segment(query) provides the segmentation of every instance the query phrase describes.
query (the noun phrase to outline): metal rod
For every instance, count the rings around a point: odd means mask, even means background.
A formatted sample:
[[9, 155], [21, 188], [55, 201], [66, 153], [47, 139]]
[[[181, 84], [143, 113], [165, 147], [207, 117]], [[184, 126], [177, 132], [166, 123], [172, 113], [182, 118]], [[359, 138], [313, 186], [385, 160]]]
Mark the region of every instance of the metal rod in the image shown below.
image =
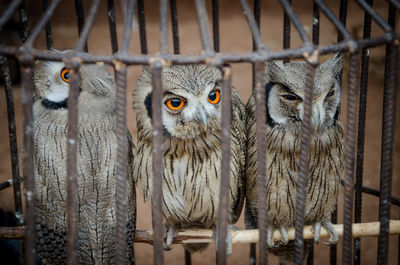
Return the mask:
[[117, 153], [116, 176], [117, 174], [116, 183], [116, 220], [117, 224], [116, 231], [116, 251], [117, 263], [122, 265], [127, 264], [127, 191], [126, 187], [128, 178], [127, 175], [127, 161], [128, 145], [126, 113], [126, 77], [127, 71], [126, 66], [120, 63], [116, 63], [115, 67], [116, 87], [116, 129], [115, 131], [117, 139]]
[[320, 11], [318, 6], [314, 1], [313, 4], [313, 18], [312, 23], [313, 27], [312, 28], [312, 41], [314, 45], [319, 45], [319, 40], [320, 22]]
[[314, 87], [314, 78], [318, 62], [318, 58], [315, 52], [308, 60], [306, 67], [306, 73], [307, 73], [305, 85], [305, 92], [303, 116], [301, 131], [300, 149], [299, 172], [296, 191], [296, 204], [295, 225], [296, 231], [294, 243], [294, 260], [295, 264], [304, 265], [304, 242], [303, 235], [305, 212], [305, 206], [307, 190], [307, 182], [309, 166], [309, 159], [311, 144], [312, 127], [311, 122], [313, 93]]
[[14, 15], [14, 13], [18, 7], [19, 7], [22, 0], [14, 0], [16, 1], [12, 1], [5, 11], [2, 14], [0, 18], [0, 31], [1, 33], [2, 28], [7, 21]]
[[163, 153], [162, 114], [161, 110], [162, 98], [162, 65], [161, 61], [155, 61], [152, 67], [152, 84], [153, 88], [152, 95], [152, 114], [153, 136], [152, 142], [153, 150], [152, 148], [153, 164], [152, 162], [153, 170], [153, 183], [152, 206], [152, 221], [154, 233], [154, 265], [163, 265], [164, 261], [163, 252], [163, 243], [162, 222], [163, 214], [162, 210], [163, 200], [162, 190], [163, 170], [163, 165], [162, 161]]
[[[290, 19], [287, 13], [287, 11], [285, 8], [283, 11], [284, 18], [283, 19], [283, 49], [289, 49], [290, 47], [290, 31], [291, 27], [290, 23]], [[285, 4], [290, 6], [291, 4], [291, 0], [287, 0]], [[288, 61], [289, 60], [285, 60], [284, 63], [287, 63]], [[281, 0], [281, 4], [283, 5], [283, 3]]]
[[398, 10], [400, 10], [400, 2], [396, 0], [387, 0], [390, 4], [391, 5]]
[[90, 30], [92, 29], [93, 23], [99, 7], [101, 0], [93, 0], [92, 4], [89, 11], [86, 22], [84, 24], [78, 41], [76, 46], [75, 47], [75, 51], [81, 51], [86, 50], [87, 44], [87, 40], [89, 36]]
[[[363, 186], [361, 189], [363, 193], [364, 193], [375, 196], [380, 197], [380, 192], [381, 191], [377, 190], [367, 187]], [[391, 196], [390, 199], [390, 203], [398, 207], [400, 207], [400, 199]]]
[[185, 265], [191, 265], [191, 253], [189, 251], [185, 250]]
[[168, 33], [167, 29], [168, 23], [168, 0], [160, 0], [160, 35], [161, 33], [160, 40], [160, 53], [163, 54], [167, 54], [168, 52]]
[[[78, 31], [78, 35], [80, 38], [84, 23], [85, 19], [84, 18], [84, 12], [82, 0], [75, 0], [75, 10], [77, 18]], [[85, 43], [84, 47], [84, 51], [87, 52], [88, 50], [87, 43]]]
[[[51, 27], [51, 20], [49, 20], [46, 24], [46, 29], [45, 27], [46, 35], [46, 42], [47, 48], [48, 50], [52, 48], [53, 47], [53, 43]], [[47, 0], [43, 0], [42, 3], [44, 13], [46, 11], [48, 7], [48, 2]]]
[[[330, 265], [336, 265], [337, 263], [337, 245], [335, 245], [330, 247]], [[331, 222], [334, 224], [338, 223], [337, 222], [337, 205], [331, 215]]]
[[177, 8], [176, 4], [176, 0], [170, 0], [170, 5], [171, 21], [173, 37], [173, 42], [174, 54], [179, 54], [180, 52], [179, 38], [178, 23]]
[[[219, 52], [220, 51], [219, 24], [219, 1], [217, 0], [212, 0], [212, 10], [213, 36], [213, 40], [214, 50], [215, 52]], [[259, 0], [257, 0], [255, 1], [259, 2]]]
[[142, 0], [138, 0], [138, 8], [139, 26], [140, 40], [141, 52], [142, 54], [146, 54], [148, 53], [147, 49], [147, 45], [146, 30], [145, 18], [144, 1]]
[[231, 144], [231, 137], [232, 105], [231, 101], [232, 97], [231, 84], [231, 68], [225, 65], [222, 69], [223, 78], [222, 97], [222, 112], [221, 114], [223, 118], [221, 124], [221, 134], [222, 132], [221, 141], [221, 173], [220, 188], [218, 214], [217, 233], [219, 239], [217, 243], [216, 264], [218, 265], [222, 265], [226, 264], [226, 255], [227, 243], [225, 239], [227, 238], [228, 219], [229, 195], [230, 172]]
[[[340, 0], [339, 17], [339, 19], [344, 26], [346, 26], [347, 14], [348, 0]], [[339, 42], [343, 40], [343, 35], [341, 31], [338, 31], [338, 36], [337, 41]]]
[[125, 21], [123, 35], [123, 40], [122, 44], [121, 53], [126, 54], [129, 50], [129, 46], [131, 39], [133, 23], [134, 9], [136, 4], [136, 0], [129, 0], [129, 1], [126, 8], [127, 8], [127, 14], [125, 17]]
[[[369, 48], [364, 48], [362, 51], [362, 55], [360, 85], [360, 91], [358, 121], [358, 132], [356, 166], [355, 200], [355, 208], [354, 223], [361, 223], [362, 211], [362, 193], [361, 189], [363, 184], [363, 177], [364, 155], [365, 133], [366, 111], [367, 102], [368, 84], [369, 53]], [[354, 265], [361, 265], [361, 240], [358, 238], [354, 240]], [[371, 17], [366, 11], [364, 14], [364, 21], [363, 38], [366, 39], [370, 38], [371, 32]], [[372, 5], [373, 0], [369, 0], [369, 4]]]
[[7, 188], [12, 186], [13, 182], [12, 179], [10, 179], [6, 181], [0, 183], [0, 191]]
[[354, 166], [356, 139], [356, 118], [357, 98], [358, 76], [358, 53], [352, 53], [350, 56], [350, 65], [348, 79], [349, 84], [348, 89], [347, 107], [346, 142], [346, 150], [345, 168], [344, 191], [344, 230], [342, 250], [343, 254], [342, 259], [342, 264], [351, 264], [352, 260], [352, 249], [353, 245], [352, 238], [353, 204]]
[[116, 27], [115, 11], [115, 7], [114, 0], [107, 0], [108, 16], [109, 27], [110, 33], [111, 45], [112, 49], [112, 53], [116, 53], [118, 50], [118, 43]]
[[306, 264], [309, 265], [313, 265], [314, 263], [314, 244], [312, 243], [308, 243], [307, 246], [308, 251], [307, 252], [307, 260]]
[[[311, 43], [310, 39], [304, 28], [304, 27], [299, 19], [296, 15], [288, 0], [280, 0], [281, 3], [286, 13], [295, 27], [302, 41], [306, 44]], [[287, 42], [286, 44], [288, 49], [290, 46], [290, 25], [288, 29], [289, 31], [285, 34], [289, 34], [288, 44]]]
[[253, 41], [255, 41], [256, 49], [257, 50], [266, 50], [266, 47], [262, 39], [258, 25], [255, 19], [254, 15], [249, 6], [247, 1], [245, 0], [240, 0], [240, 2], [243, 12], [248, 23], [253, 37]]
[[[378, 264], [384, 265], [388, 264], [389, 227], [390, 211], [390, 201], [392, 177], [393, 149], [395, 122], [398, 68], [399, 50], [398, 41], [387, 44], [386, 50], [384, 84], [383, 107], [382, 130], [381, 155], [380, 186], [379, 212], [380, 228], [380, 235], [378, 239], [378, 255], [377, 260]], [[396, 14], [396, 9], [391, 5], [389, 5], [388, 18], [388, 22], [394, 29]]]
[[21, 26], [22, 24], [21, 31], [21, 37], [23, 44], [27, 40], [30, 34], [28, 24], [28, 18], [24, 1], [23, 0], [19, 6], [19, 15]]
[[35, 207], [34, 198], [35, 194], [34, 187], [34, 175], [33, 152], [34, 145], [33, 140], [33, 133], [34, 129], [33, 118], [33, 110], [32, 106], [33, 102], [33, 63], [32, 57], [28, 54], [24, 54], [20, 57], [21, 71], [21, 76], [22, 96], [21, 94], [23, 109], [23, 131], [24, 135], [23, 144], [24, 152], [22, 157], [23, 173], [25, 183], [24, 183], [26, 203], [26, 234], [24, 247], [25, 249], [25, 264], [34, 264], [35, 244], [35, 213], [34, 209]]
[[205, 54], [209, 56], [213, 54], [213, 51], [211, 47], [210, 35], [209, 24], [208, 16], [204, 0], [195, 0], [196, 11], [199, 28], [201, 37], [202, 45], [203, 51], [204, 49]]
[[394, 33], [391, 31], [393, 31], [392, 27], [387, 23], [385, 21], [372, 7], [370, 4], [369, 4], [364, 0], [356, 0], [357, 4], [366, 12], [367, 12], [378, 25], [380, 27], [387, 33]]
[[46, 10], [44, 14], [41, 18], [40, 20], [33, 29], [31, 34], [27, 40], [26, 39], [25, 45], [30, 47], [34, 44], [33, 43], [37, 38], [42, 30], [47, 24], [54, 12], [57, 6], [61, 0], [53, 0], [50, 6]]
[[267, 238], [267, 217], [268, 219], [266, 200], [267, 202], [266, 187], [266, 152], [265, 148], [266, 138], [266, 96], [264, 76], [265, 66], [264, 62], [255, 62], [255, 75], [256, 85], [254, 89], [256, 101], [256, 126], [257, 160], [257, 170], [258, 212], [258, 225], [260, 237], [259, 246], [259, 256], [258, 265], [268, 265]]

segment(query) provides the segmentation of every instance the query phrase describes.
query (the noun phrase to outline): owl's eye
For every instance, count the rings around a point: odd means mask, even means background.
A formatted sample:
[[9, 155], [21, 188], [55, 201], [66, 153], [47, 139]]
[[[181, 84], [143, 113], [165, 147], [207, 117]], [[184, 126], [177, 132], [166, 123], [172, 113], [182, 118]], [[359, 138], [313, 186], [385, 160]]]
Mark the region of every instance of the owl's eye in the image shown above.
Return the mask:
[[287, 100], [292, 101], [298, 100], [301, 99], [297, 96], [292, 94], [286, 94], [281, 96], [283, 97], [283, 98]]
[[63, 68], [60, 74], [61, 75], [61, 79], [65, 82], [69, 83], [70, 82], [69, 71], [68, 69], [64, 68]]
[[329, 92], [326, 97], [331, 97], [335, 94], [335, 90], [333, 90]]
[[183, 99], [177, 98], [170, 98], [165, 102], [166, 106], [172, 110], [178, 110], [182, 108], [185, 104], [185, 101]]
[[213, 104], [218, 104], [220, 100], [220, 91], [218, 89], [214, 89], [216, 90], [211, 91], [208, 96], [208, 101]]

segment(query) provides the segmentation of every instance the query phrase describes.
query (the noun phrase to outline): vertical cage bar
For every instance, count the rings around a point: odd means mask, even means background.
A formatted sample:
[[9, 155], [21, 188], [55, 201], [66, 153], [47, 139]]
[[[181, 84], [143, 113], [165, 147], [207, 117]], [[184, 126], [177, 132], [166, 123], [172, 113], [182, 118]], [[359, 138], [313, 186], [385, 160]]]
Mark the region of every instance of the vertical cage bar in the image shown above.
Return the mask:
[[306, 73], [307, 73], [305, 85], [305, 92], [303, 116], [301, 131], [300, 153], [299, 168], [299, 173], [297, 181], [297, 185], [295, 225], [294, 254], [294, 263], [297, 265], [304, 265], [304, 244], [303, 235], [305, 208], [307, 179], [309, 167], [309, 159], [311, 143], [312, 128], [311, 121], [312, 109], [313, 89], [315, 72], [318, 63], [318, 59], [315, 54], [311, 56], [316, 57], [316, 58], [310, 58], [306, 65]]
[[[82, 0], [75, 0], [75, 10], [77, 18], [78, 32], [78, 36], [80, 37], [83, 28], [84, 22], [84, 12]], [[88, 51], [88, 47], [86, 42], [85, 41], [84, 47], [84, 51], [86, 52]]]
[[13, 0], [4, 12], [2, 12], [0, 19], [0, 31], [1, 31], [4, 24], [13, 16], [15, 11], [19, 6], [22, 0], [15, 0], [14, 2]]
[[[337, 245], [335, 245], [330, 247], [330, 265], [336, 265], [337, 263]], [[338, 223], [337, 222], [337, 205], [336, 205], [334, 210], [331, 215], [331, 222], [334, 224]]]
[[313, 21], [312, 26], [313, 24], [312, 31], [312, 40], [313, 44], [317, 45], [319, 44], [319, 40], [320, 22], [320, 12], [319, 7], [314, 1], [313, 3]]
[[33, 133], [34, 129], [33, 118], [33, 82], [32, 84], [33, 76], [33, 63], [31, 55], [23, 54], [24, 58], [20, 58], [21, 68], [21, 79], [22, 93], [21, 97], [22, 99], [24, 119], [23, 124], [23, 130], [24, 134], [23, 145], [24, 150], [22, 158], [23, 174], [25, 182], [26, 212], [26, 227], [25, 242], [24, 246], [25, 250], [25, 264], [34, 264], [35, 258], [34, 259], [35, 251], [35, 223], [34, 198], [35, 194], [34, 187], [34, 175], [33, 152], [34, 144]]
[[222, 141], [221, 148], [221, 171], [220, 190], [219, 199], [217, 233], [218, 237], [216, 263], [218, 265], [222, 265], [226, 264], [226, 256], [227, 242], [226, 242], [228, 222], [228, 196], [230, 173], [231, 141], [230, 143], [231, 131], [232, 110], [231, 101], [232, 96], [231, 93], [231, 68], [225, 65], [222, 69], [223, 78], [222, 97], [222, 116], [223, 117], [221, 124], [221, 137]]
[[[358, 121], [358, 131], [356, 166], [355, 200], [355, 208], [354, 223], [360, 223], [362, 219], [362, 194], [363, 176], [364, 154], [365, 133], [366, 113], [368, 86], [369, 51], [370, 52], [369, 48], [364, 48], [362, 51], [361, 65], [360, 88], [359, 108]], [[361, 265], [361, 238], [354, 238], [354, 265]], [[368, 39], [371, 35], [371, 17], [366, 11], [364, 14], [364, 20], [363, 39]], [[373, 1], [369, 0], [369, 4], [372, 5]]]
[[[253, 5], [253, 12], [256, 23], [261, 33], [260, 22], [260, 15], [261, 11], [260, 0], [254, 0]], [[250, 247], [250, 257], [255, 259], [256, 255], [256, 248], [255, 244], [251, 244]], [[256, 85], [255, 76], [255, 65], [256, 64], [252, 63], [252, 86], [254, 89]], [[254, 36], [252, 36], [253, 46], [253, 50], [254, 52], [257, 48], [256, 43]], [[254, 254], [254, 255], [252, 254], [253, 252]]]
[[142, 0], [138, 0], [138, 6], [139, 28], [140, 40], [141, 52], [142, 54], [146, 54], [148, 53], [147, 48], [146, 28], [145, 20], [145, 16], [144, 1]]
[[[46, 35], [46, 42], [47, 48], [48, 50], [52, 48], [53, 46], [53, 41], [52, 37], [51, 24], [50, 19], [46, 24], [46, 29], [45, 27]], [[42, 3], [43, 8], [43, 12], [47, 12], [46, 11], [48, 7], [48, 2], [47, 0], [43, 0]]]
[[185, 250], [185, 265], [191, 265], [191, 253]]
[[161, 35], [160, 40], [160, 53], [163, 54], [167, 54], [168, 52], [168, 33], [167, 29], [168, 21], [168, 5], [167, 0], [160, 0], [160, 31]]
[[72, 62], [71, 65], [66, 65], [70, 72], [70, 87], [69, 96], [67, 101], [68, 111], [68, 120], [67, 143], [67, 264], [70, 265], [77, 264], [77, 255], [78, 223], [78, 194], [77, 192], [78, 188], [77, 157], [78, 129], [78, 93], [80, 84], [79, 69], [79, 64]]
[[[220, 51], [220, 47], [219, 28], [219, 1], [217, 0], [212, 0], [212, 10], [213, 36], [213, 40], [214, 50], [215, 52], [219, 52]], [[260, 0], [255, 0], [258, 1]]]
[[117, 174], [116, 183], [116, 220], [117, 224], [116, 233], [116, 250], [117, 264], [123, 265], [127, 264], [127, 214], [126, 215], [127, 207], [127, 192], [126, 188], [127, 184], [127, 160], [128, 146], [126, 112], [126, 77], [127, 71], [126, 66], [118, 62], [115, 66], [116, 90], [116, 129], [115, 131], [117, 139], [117, 153], [116, 176]]
[[265, 134], [266, 126], [266, 96], [264, 76], [265, 64], [261, 62], [255, 62], [255, 76], [256, 84], [255, 88], [256, 104], [256, 130], [257, 152], [257, 175], [258, 184], [257, 182], [258, 196], [258, 218], [259, 240], [259, 256], [258, 265], [268, 265], [267, 226], [267, 211], [266, 178], [266, 132]]
[[255, 19], [254, 14], [251, 10], [247, 1], [248, 0], [240, 0], [240, 3], [244, 14], [250, 28], [255, 46], [256, 46], [256, 50], [266, 50], [266, 47], [262, 39], [259, 28]]
[[176, 0], [170, 0], [170, 4], [171, 20], [172, 29], [173, 37], [173, 44], [174, 54], [179, 54], [180, 52], [179, 37], [178, 26], [178, 22], [177, 9]]
[[[284, 9], [283, 11], [283, 16], [284, 14], [283, 23], [283, 49], [289, 49], [290, 47], [290, 22], [291, 24], [289, 17], [285, 11]], [[290, 60], [288, 59], [283, 59], [284, 63], [286, 63]], [[291, 0], [288, 0], [288, 3], [291, 4]]]
[[85, 48], [87, 45], [87, 41], [88, 37], [93, 25], [95, 17], [97, 13], [101, 0], [93, 0], [92, 4], [90, 8], [87, 20], [84, 25], [80, 36], [75, 48], [75, 51], [80, 51], [85, 50], [86, 52]]
[[10, 71], [7, 58], [4, 56], [0, 56], [0, 60], [1, 72], [3, 76], [4, 83], [7, 108], [8, 127], [11, 158], [11, 162], [13, 185], [14, 200], [15, 210], [15, 214], [17, 218], [18, 225], [23, 225], [24, 221], [23, 219], [22, 206], [21, 189], [20, 185], [21, 181], [19, 173], [18, 150], [16, 130], [15, 116], [15, 112]]
[[28, 25], [28, 19], [26, 10], [25, 3], [26, 2], [22, 1], [19, 7], [19, 14], [21, 26], [21, 36], [22, 42], [25, 42], [28, 38], [30, 34], [29, 28]]
[[153, 88], [152, 97], [152, 113], [153, 137], [152, 141], [153, 151], [152, 155], [153, 159], [153, 179], [152, 210], [152, 220], [154, 235], [154, 243], [153, 247], [154, 251], [154, 265], [164, 265], [163, 248], [162, 220], [163, 216], [162, 208], [163, 198], [162, 191], [163, 169], [163, 163], [162, 159], [163, 155], [163, 131], [161, 106], [162, 102], [162, 65], [160, 61], [156, 61], [152, 67], [152, 84]]
[[358, 53], [350, 53], [350, 63], [348, 79], [347, 117], [346, 128], [346, 150], [345, 168], [344, 191], [344, 229], [342, 251], [342, 264], [352, 264], [352, 252], [353, 242], [352, 238], [353, 204], [354, 166], [356, 139], [356, 120], [358, 73], [358, 63], [359, 57]]
[[115, 7], [114, 0], [107, 0], [108, 16], [109, 27], [110, 33], [111, 45], [112, 49], [112, 53], [116, 53], [118, 50], [118, 44], [116, 27], [115, 12]]
[[124, 24], [124, 28], [122, 46], [121, 51], [122, 53], [126, 53], [128, 52], [131, 39], [133, 22], [134, 10], [136, 4], [135, 1], [137, 0], [129, 0], [126, 7], [123, 9], [127, 11], [126, 12]]
[[[347, 11], [348, 1], [346, 0], [342, 0], [340, 1], [339, 18], [341, 22], [342, 22], [344, 26], [346, 25], [347, 15]], [[337, 41], [339, 42], [343, 40], [343, 36], [341, 32], [339, 30], [338, 32], [338, 37]]]
[[[382, 135], [382, 142], [380, 180], [379, 215], [380, 225], [380, 232], [378, 240], [378, 256], [377, 260], [378, 264], [384, 265], [388, 264], [389, 227], [390, 213], [390, 201], [392, 177], [392, 167], [395, 120], [397, 85], [398, 69], [399, 49], [398, 42], [392, 42], [387, 44], [386, 49], [384, 87], [383, 110]], [[394, 28], [395, 26], [396, 10], [392, 4], [389, 5], [388, 22]]]
[[309, 265], [313, 265], [314, 263], [314, 244], [313, 242], [309, 242], [307, 245], [308, 252], [307, 256], [307, 260], [306, 264]]
[[202, 47], [204, 51], [208, 56], [212, 54], [211, 44], [210, 39], [209, 22], [206, 8], [204, 0], [195, 0], [195, 4], [196, 8], [197, 18], [200, 31], [201, 39], [202, 43]]

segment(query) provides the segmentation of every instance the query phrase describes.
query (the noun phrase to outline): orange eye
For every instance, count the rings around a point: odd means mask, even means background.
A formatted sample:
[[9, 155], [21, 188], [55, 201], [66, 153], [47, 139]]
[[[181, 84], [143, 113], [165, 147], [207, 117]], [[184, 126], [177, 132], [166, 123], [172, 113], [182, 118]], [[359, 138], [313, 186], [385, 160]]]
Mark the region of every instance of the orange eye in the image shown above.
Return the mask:
[[69, 71], [68, 69], [64, 68], [63, 68], [60, 74], [63, 81], [68, 82], [66, 83], [70, 82]]
[[211, 91], [208, 96], [208, 101], [213, 104], [218, 104], [220, 100], [220, 91], [216, 89], [212, 91]]
[[182, 108], [185, 104], [185, 101], [183, 99], [177, 98], [170, 98], [165, 102], [166, 106], [172, 110], [178, 110]]

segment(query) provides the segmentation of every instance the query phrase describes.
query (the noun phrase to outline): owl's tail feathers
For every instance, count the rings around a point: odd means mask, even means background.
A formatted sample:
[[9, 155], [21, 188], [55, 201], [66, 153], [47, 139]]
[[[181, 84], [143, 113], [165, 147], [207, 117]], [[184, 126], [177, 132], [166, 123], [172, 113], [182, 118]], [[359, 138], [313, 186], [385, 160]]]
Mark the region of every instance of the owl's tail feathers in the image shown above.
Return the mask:
[[209, 243], [192, 243], [190, 244], [184, 244], [184, 246], [185, 250], [191, 253], [201, 251], [203, 251], [208, 247]]

